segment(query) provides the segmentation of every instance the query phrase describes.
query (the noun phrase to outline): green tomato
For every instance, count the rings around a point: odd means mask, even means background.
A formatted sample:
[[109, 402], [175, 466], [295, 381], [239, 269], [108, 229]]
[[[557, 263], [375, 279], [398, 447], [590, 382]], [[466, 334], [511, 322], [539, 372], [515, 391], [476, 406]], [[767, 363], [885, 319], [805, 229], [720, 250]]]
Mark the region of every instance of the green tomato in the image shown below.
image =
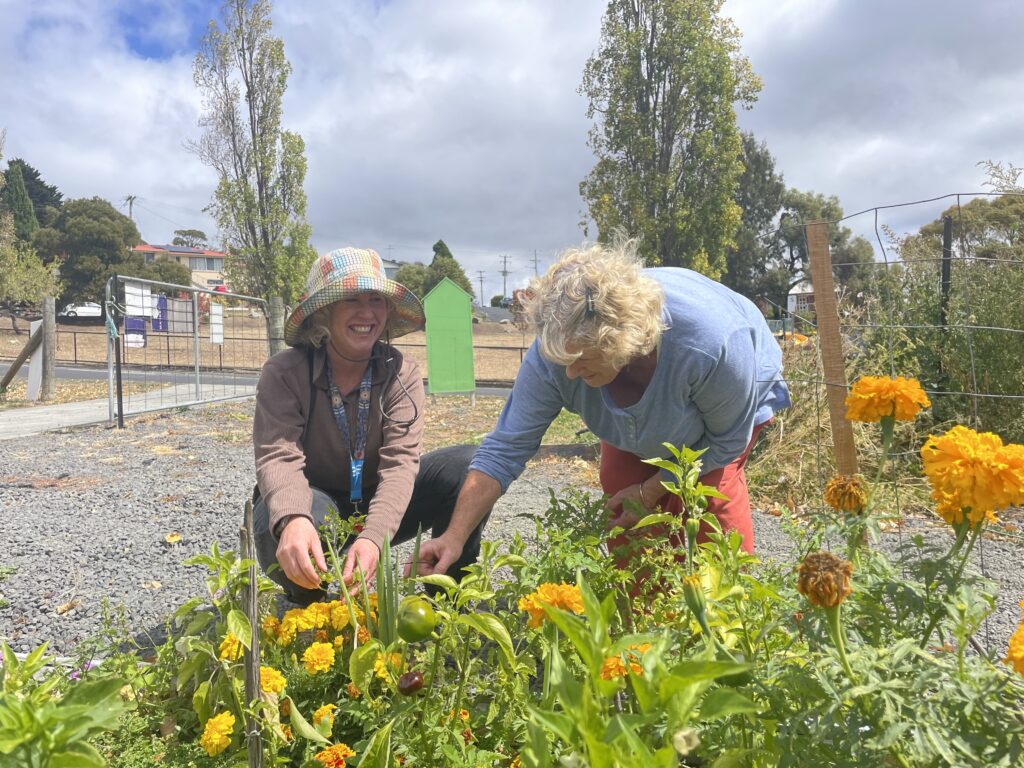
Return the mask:
[[405, 641], [409, 643], [417, 642], [429, 638], [434, 629], [437, 621], [435, 612], [430, 602], [425, 598], [418, 596], [408, 596], [402, 600], [398, 610], [398, 634]]

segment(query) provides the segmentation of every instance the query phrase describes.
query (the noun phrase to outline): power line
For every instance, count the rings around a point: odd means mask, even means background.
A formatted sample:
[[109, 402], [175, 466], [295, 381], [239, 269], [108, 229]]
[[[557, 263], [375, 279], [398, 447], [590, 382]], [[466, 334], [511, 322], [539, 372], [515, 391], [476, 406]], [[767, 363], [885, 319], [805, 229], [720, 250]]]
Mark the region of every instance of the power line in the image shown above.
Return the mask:
[[510, 257], [506, 255], [503, 255], [499, 257], [503, 262], [503, 268], [501, 272], [503, 279], [503, 289], [502, 296], [507, 298], [507, 277], [509, 273], [508, 266], [508, 262]]

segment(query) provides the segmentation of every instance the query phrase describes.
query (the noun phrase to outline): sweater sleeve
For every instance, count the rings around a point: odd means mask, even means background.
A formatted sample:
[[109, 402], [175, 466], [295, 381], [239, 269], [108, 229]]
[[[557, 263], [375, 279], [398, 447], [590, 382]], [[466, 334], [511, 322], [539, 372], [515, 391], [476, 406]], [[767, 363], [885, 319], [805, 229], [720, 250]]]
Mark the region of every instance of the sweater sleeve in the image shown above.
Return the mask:
[[390, 382], [383, 396], [384, 417], [382, 428], [383, 433], [379, 455], [377, 488], [369, 506], [365, 527], [358, 537], [368, 539], [380, 547], [397, 532], [411, 499], [415, 482], [419, 469], [421, 444], [423, 432], [425, 396], [421, 373], [418, 364], [409, 358], [403, 358], [401, 369]]
[[303, 402], [309, 392], [299, 392], [297, 379], [285, 375], [288, 367], [280, 356], [273, 356], [264, 366], [257, 385], [256, 404], [253, 426], [253, 439], [257, 480], [261, 494], [268, 506], [270, 529], [275, 530], [278, 523], [286, 516], [301, 515], [311, 518], [312, 493], [305, 473], [306, 457], [301, 443], [307, 405]]
[[703, 418], [705, 430], [701, 444], [694, 448], [708, 448], [702, 459], [704, 472], [724, 467], [741, 455], [750, 441], [758, 407], [757, 358], [751, 328], [743, 328], [732, 333], [723, 346], [717, 359], [693, 389], [693, 401]]
[[563, 398], [551, 377], [547, 375], [535, 343], [528, 352], [517, 376], [512, 390], [493, 431], [484, 438], [469, 467], [489, 475], [498, 482], [503, 493], [522, 472], [527, 461], [534, 456], [547, 429], [563, 407]]

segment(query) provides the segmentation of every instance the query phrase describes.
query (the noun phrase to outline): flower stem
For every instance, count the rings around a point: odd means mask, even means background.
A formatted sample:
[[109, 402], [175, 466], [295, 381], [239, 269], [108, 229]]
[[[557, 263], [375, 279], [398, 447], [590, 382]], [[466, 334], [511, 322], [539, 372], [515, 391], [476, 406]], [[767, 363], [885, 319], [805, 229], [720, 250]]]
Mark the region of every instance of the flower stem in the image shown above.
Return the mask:
[[842, 666], [850, 680], [851, 684], [856, 685], [857, 681], [856, 677], [849, 662], [845, 646], [845, 634], [842, 627], [841, 610], [841, 605], [837, 605], [833, 607], [824, 609], [826, 614], [828, 630], [831, 639], [836, 648]]
[[882, 475], [889, 453], [894, 433], [895, 421], [895, 416], [888, 416], [881, 419], [882, 439], [882, 450], [875, 478], [870, 491], [868, 499], [863, 510], [862, 515], [866, 518], [872, 508], [876, 492], [881, 480]]
[[[960, 561], [951, 583], [951, 590], [959, 582], [965, 568], [971, 552], [980, 534], [983, 525], [981, 521], [977, 525], [971, 526], [965, 522], [957, 532], [957, 537], [950, 551], [943, 559], [948, 560], [958, 555], [969, 533], [970, 537], [966, 548], [960, 556]], [[922, 649], [926, 648], [932, 633], [941, 619], [941, 611], [936, 611], [925, 631], [920, 645]]]

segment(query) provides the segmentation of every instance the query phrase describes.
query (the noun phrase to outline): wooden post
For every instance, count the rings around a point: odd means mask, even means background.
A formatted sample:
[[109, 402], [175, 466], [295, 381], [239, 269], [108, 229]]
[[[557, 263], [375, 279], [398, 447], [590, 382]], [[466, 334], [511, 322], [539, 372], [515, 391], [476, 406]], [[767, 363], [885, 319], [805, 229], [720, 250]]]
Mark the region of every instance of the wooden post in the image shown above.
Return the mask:
[[848, 390], [828, 240], [828, 224], [824, 222], [812, 222], [806, 226], [806, 232], [820, 349], [832, 431], [837, 473], [847, 475], [858, 474], [858, 465], [851, 424], [846, 418], [845, 400]]
[[268, 323], [269, 327], [270, 353], [272, 355], [286, 348], [284, 337], [284, 306], [282, 298], [277, 296], [272, 296], [269, 301], [269, 312]]
[[0, 396], [4, 393], [18, 371], [25, 362], [35, 351], [41, 342], [43, 337], [42, 328], [39, 328], [35, 333], [30, 335], [29, 339], [25, 346], [15, 359], [0, 381]]
[[[255, 550], [252, 500], [248, 499], [245, 504], [243, 525], [240, 531], [240, 552], [242, 559], [254, 560], [248, 569], [249, 583], [242, 590], [243, 609], [251, 625], [250, 648], [244, 655], [246, 700], [248, 705], [261, 698], [260, 675], [260, 659], [258, 607], [258, 571], [255, 562]], [[249, 768], [264, 768], [264, 758], [259, 721], [247, 711], [245, 715], [245, 729]]]
[[43, 332], [42, 349], [43, 361], [41, 387], [41, 401], [52, 401], [55, 396], [55, 367], [56, 345], [55, 297], [48, 296], [43, 299], [43, 323], [42, 328]]

